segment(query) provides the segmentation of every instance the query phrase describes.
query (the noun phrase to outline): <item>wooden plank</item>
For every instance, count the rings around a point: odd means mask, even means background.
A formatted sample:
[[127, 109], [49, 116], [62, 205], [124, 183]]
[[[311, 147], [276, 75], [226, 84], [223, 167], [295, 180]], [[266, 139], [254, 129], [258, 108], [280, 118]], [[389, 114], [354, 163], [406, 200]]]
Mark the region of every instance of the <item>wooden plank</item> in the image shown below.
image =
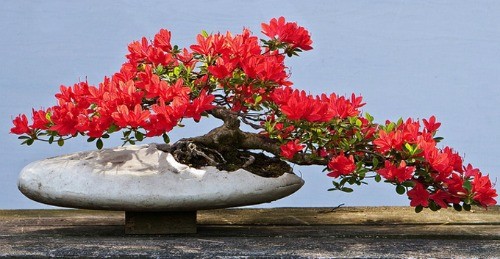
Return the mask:
[[196, 211], [168, 212], [141, 212], [129, 211], [125, 213], [125, 233], [135, 235], [145, 235], [168, 234], [189, 234], [196, 233], [197, 228], [196, 219], [197, 214]]
[[198, 233], [179, 235], [125, 235], [125, 214], [121, 212], [75, 210], [48, 210], [0, 211], [0, 256], [103, 257], [255, 257], [265, 256], [288, 257], [440, 257], [485, 258], [497, 257], [500, 253], [500, 223], [498, 206], [486, 211], [477, 209], [473, 212], [455, 212], [451, 210], [416, 214], [410, 208], [396, 207], [346, 207], [338, 209], [323, 208], [232, 209], [198, 212]]
[[198, 218], [198, 224], [220, 224], [225, 225], [229, 224], [244, 225], [347, 225], [358, 224], [369, 225], [392, 224], [494, 224], [500, 224], [500, 207], [496, 206], [487, 210], [480, 208], [475, 208], [471, 212], [464, 211], [458, 212], [452, 209], [442, 210], [434, 212], [429, 210], [426, 210], [420, 213], [415, 213], [412, 207], [352, 207], [330, 208], [282, 208], [260, 209], [233, 209], [204, 211], [200, 211]]

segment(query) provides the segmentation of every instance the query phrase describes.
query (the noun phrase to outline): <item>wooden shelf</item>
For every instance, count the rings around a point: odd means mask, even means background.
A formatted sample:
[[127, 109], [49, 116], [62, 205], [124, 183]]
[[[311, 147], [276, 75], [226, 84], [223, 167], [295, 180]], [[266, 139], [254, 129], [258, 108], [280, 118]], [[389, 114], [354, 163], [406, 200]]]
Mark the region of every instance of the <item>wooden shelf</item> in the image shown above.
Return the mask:
[[125, 235], [125, 212], [74, 210], [0, 210], [0, 256], [74, 256], [97, 257], [140, 256], [163, 257], [177, 256], [198, 257], [234, 256], [333, 257], [497, 257], [500, 253], [500, 208], [496, 206], [488, 210], [477, 208], [470, 212], [457, 212], [449, 209], [436, 212], [426, 211], [417, 214], [409, 207], [361, 207], [321, 208], [234, 209], [197, 211], [198, 234], [162, 235]]

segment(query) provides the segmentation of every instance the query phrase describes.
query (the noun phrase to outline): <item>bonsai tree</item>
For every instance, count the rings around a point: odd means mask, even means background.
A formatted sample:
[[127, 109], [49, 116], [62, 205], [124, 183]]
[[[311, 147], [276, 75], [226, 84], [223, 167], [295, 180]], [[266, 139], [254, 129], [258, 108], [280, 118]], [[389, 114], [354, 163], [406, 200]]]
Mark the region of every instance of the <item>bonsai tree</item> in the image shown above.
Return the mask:
[[[134, 144], [147, 138], [162, 136], [165, 143], [169, 143], [168, 133], [175, 127], [182, 127], [184, 119], [192, 119], [198, 123], [204, 116], [221, 120], [223, 124], [203, 135], [183, 139], [171, 145], [158, 145], [161, 150], [172, 153], [178, 161], [196, 167], [209, 165], [230, 171], [241, 167], [260, 174], [278, 174], [292, 170], [287, 162], [300, 165], [321, 165], [334, 182], [331, 190], [351, 192], [350, 185], [362, 185], [367, 177], [394, 185], [397, 193], [406, 194], [417, 213], [424, 208], [435, 210], [452, 206], [458, 210], [469, 210], [472, 204], [486, 207], [494, 205], [497, 194], [488, 176], [470, 164], [465, 165], [461, 156], [450, 147], [439, 148], [437, 144], [443, 139], [436, 135], [440, 125], [434, 116], [420, 120], [410, 118], [378, 124], [370, 114], [361, 110], [364, 104], [361, 96], [340, 96], [334, 93], [315, 96], [292, 87], [285, 59], [312, 49], [309, 31], [293, 22], [289, 22], [282, 17], [262, 24], [262, 32], [267, 38], [260, 40], [246, 28], [239, 34], [201, 32], [196, 38], [196, 42], [187, 49], [171, 44], [171, 33], [163, 28], [150, 40], [143, 38], [128, 45], [127, 61], [122, 65], [120, 71], [95, 86], [82, 81], [71, 86], [61, 86], [56, 105], [47, 109], [33, 110], [30, 122], [25, 114], [15, 117], [11, 133], [18, 134], [23, 144], [31, 145], [37, 140], [62, 146], [69, 138], [86, 137], [100, 149], [111, 134], [121, 132], [124, 144]], [[267, 155], [250, 152], [251, 149], [265, 151]]]

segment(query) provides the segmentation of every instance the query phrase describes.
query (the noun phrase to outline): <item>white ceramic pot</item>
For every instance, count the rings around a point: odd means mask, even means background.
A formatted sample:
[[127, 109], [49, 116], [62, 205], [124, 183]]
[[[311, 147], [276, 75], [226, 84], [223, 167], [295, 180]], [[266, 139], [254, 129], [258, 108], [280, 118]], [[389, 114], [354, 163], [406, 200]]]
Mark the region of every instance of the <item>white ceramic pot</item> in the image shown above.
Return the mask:
[[64, 207], [128, 211], [189, 211], [207, 209], [223, 208], [256, 204], [274, 201], [294, 193], [304, 184], [303, 180], [294, 174], [287, 173], [275, 178], [265, 178], [241, 169], [232, 172], [220, 171], [214, 167], [194, 168], [178, 163], [171, 154], [158, 150], [154, 144], [136, 146], [130, 146], [97, 151], [83, 152], [36, 161], [26, 166], [19, 176], [18, 185], [21, 192], [29, 198], [42, 203]]

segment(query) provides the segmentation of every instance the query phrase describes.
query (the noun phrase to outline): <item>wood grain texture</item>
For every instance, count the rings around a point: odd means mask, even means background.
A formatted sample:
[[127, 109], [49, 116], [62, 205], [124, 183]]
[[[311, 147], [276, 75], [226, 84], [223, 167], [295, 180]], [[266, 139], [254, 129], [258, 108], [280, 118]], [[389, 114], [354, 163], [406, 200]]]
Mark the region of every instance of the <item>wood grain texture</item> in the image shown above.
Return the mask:
[[500, 208], [496, 207], [486, 210], [477, 209], [472, 212], [455, 212], [451, 210], [415, 214], [410, 207], [345, 207], [337, 209], [329, 208], [229, 209], [202, 211], [198, 212], [198, 234], [130, 236], [125, 234], [125, 212], [74, 210], [0, 210], [0, 256], [52, 256], [119, 257], [123, 256], [156, 257], [232, 257], [247, 256], [254, 257], [267, 256], [290, 257], [387, 257], [395, 258], [420, 257], [468, 257], [492, 258], [500, 256]]

